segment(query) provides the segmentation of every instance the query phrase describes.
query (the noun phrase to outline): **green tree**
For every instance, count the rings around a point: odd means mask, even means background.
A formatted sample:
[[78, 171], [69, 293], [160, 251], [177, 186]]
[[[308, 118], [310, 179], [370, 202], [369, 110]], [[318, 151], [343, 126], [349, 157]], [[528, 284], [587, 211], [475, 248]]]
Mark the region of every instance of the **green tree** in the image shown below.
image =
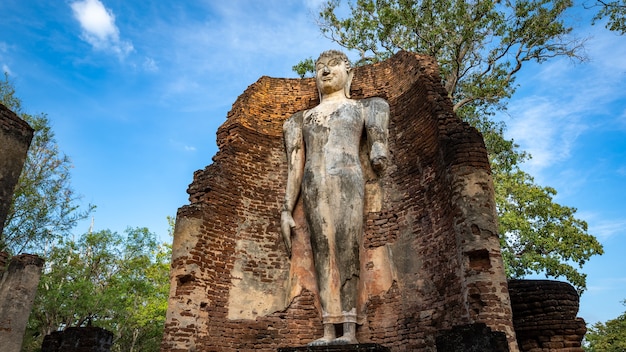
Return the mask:
[[[590, 352], [621, 352], [626, 351], [626, 312], [625, 312], [615, 319], [609, 320], [605, 323], [597, 322], [594, 326], [590, 328], [585, 336], [585, 351]], [[622, 302], [626, 305], [626, 300]]]
[[78, 203], [79, 197], [71, 186], [70, 171], [72, 167], [71, 159], [59, 150], [50, 122], [45, 114], [31, 115], [24, 112], [21, 100], [16, 96], [13, 84], [5, 73], [4, 80], [0, 81], [0, 102], [14, 112], [33, 127], [35, 132], [22, 172], [15, 189], [11, 206], [8, 213], [3, 233], [0, 238], [0, 251], [7, 250], [15, 254], [27, 251], [36, 254], [45, 253], [45, 248], [64, 236], [68, 235], [77, 222], [87, 217], [93, 208], [89, 206], [87, 210], [80, 210]]
[[24, 351], [36, 351], [46, 334], [69, 327], [90, 326], [102, 327], [114, 333], [114, 344], [111, 351], [158, 351], [163, 331], [169, 288], [169, 259], [171, 255], [171, 246], [157, 243], [156, 236], [145, 228], [132, 228], [127, 230], [125, 236], [106, 230], [83, 235], [77, 241], [63, 239], [50, 251], [39, 287], [24, 344]]
[[293, 66], [292, 69], [295, 72], [301, 77], [299, 78], [303, 78], [308, 75], [306, 74], [311, 74], [315, 69], [314, 64], [315, 66], [314, 60], [310, 57], [306, 59]]
[[608, 18], [608, 20], [605, 27], [610, 30], [615, 31], [622, 35], [626, 34], [626, 0], [614, 0], [612, 1], [596, 0], [594, 4], [590, 7], [599, 7], [599, 10], [592, 20], [594, 24], [601, 20]]
[[[483, 134], [494, 174], [503, 255], [509, 277], [520, 277], [530, 273], [542, 273], [554, 277], [563, 277], [583, 292], [586, 286], [586, 276], [577, 270], [593, 255], [603, 253], [602, 247], [594, 237], [588, 234], [586, 222], [575, 218], [576, 209], [557, 204], [552, 200], [556, 192], [553, 188], [536, 185], [532, 177], [520, 169], [520, 164], [529, 158], [513, 141], [503, 137], [504, 123], [491, 120], [496, 111], [506, 109], [506, 102], [516, 90], [515, 77], [528, 61], [540, 63], [555, 57], [567, 57], [577, 60], [584, 60], [582, 53], [584, 41], [571, 37], [571, 29], [564, 23], [565, 11], [573, 5], [570, 0], [471, 1], [403, 0], [363, 0], [349, 1], [347, 9], [339, 0], [329, 0], [322, 5], [317, 21], [323, 34], [343, 47], [359, 53], [358, 65], [376, 62], [387, 58], [401, 50], [433, 56], [438, 62], [442, 81], [457, 115], [477, 128]], [[304, 61], [293, 67], [298, 74], [313, 70], [311, 63]], [[340, 18], [337, 13], [347, 13], [346, 17]]]

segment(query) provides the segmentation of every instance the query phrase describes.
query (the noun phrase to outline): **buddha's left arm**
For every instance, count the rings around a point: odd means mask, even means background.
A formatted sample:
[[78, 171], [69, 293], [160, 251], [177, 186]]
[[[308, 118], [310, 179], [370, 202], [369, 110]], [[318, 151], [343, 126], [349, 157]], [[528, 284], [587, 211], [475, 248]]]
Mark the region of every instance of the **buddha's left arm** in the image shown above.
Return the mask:
[[386, 169], [388, 161], [388, 126], [390, 110], [389, 105], [385, 99], [375, 97], [362, 100], [364, 109], [364, 121], [366, 130], [369, 149], [369, 158], [373, 168], [376, 173], [380, 174]]

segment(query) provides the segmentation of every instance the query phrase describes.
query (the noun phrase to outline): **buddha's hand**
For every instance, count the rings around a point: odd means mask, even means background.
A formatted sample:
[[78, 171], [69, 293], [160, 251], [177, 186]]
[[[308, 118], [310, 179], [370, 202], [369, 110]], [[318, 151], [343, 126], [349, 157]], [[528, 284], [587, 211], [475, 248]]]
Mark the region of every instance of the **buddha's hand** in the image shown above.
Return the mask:
[[388, 158], [385, 156], [376, 156], [378, 157], [374, 157], [371, 161], [372, 169], [379, 175], [383, 173], [387, 167], [388, 162]]
[[283, 210], [281, 213], [281, 231], [286, 248], [287, 252], [289, 258], [291, 258], [292, 245], [291, 240], [291, 230], [296, 226], [292, 216], [291, 212], [287, 210]]

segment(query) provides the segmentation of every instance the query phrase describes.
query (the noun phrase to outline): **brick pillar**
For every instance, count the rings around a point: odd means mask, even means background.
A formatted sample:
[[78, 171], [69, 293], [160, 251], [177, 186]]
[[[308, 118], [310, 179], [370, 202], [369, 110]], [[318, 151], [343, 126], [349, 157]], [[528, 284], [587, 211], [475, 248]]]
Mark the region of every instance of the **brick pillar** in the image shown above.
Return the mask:
[[0, 344], [3, 352], [19, 352], [21, 348], [23, 337], [29, 316], [32, 308], [43, 266], [44, 260], [37, 256], [27, 254], [23, 254], [12, 258], [7, 270], [2, 273], [2, 277], [0, 281]]
[[14, 113], [0, 103], [0, 147], [0, 187], [0, 236], [1, 236], [4, 224], [11, 202], [15, 186], [21, 173], [28, 149], [33, 136], [34, 131], [27, 123], [22, 120]]

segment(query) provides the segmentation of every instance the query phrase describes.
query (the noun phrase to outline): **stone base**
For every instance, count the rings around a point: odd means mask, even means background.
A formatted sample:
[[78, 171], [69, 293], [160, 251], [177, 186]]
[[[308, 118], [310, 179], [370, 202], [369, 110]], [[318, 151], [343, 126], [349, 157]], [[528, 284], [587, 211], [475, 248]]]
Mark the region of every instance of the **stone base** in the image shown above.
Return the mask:
[[289, 347], [278, 348], [278, 352], [295, 352], [299, 351], [304, 352], [312, 351], [327, 352], [390, 352], [390, 349], [381, 345], [369, 343], [370, 344], [360, 344], [342, 345], [320, 346], [311, 346]]
[[476, 323], [455, 327], [450, 330], [440, 332], [436, 338], [436, 342], [437, 352], [509, 352], [507, 337], [505, 332], [493, 331], [483, 323]]
[[71, 327], [61, 331], [56, 331], [46, 336], [43, 341], [41, 352], [109, 352], [113, 341], [113, 333], [102, 328], [96, 327]]

